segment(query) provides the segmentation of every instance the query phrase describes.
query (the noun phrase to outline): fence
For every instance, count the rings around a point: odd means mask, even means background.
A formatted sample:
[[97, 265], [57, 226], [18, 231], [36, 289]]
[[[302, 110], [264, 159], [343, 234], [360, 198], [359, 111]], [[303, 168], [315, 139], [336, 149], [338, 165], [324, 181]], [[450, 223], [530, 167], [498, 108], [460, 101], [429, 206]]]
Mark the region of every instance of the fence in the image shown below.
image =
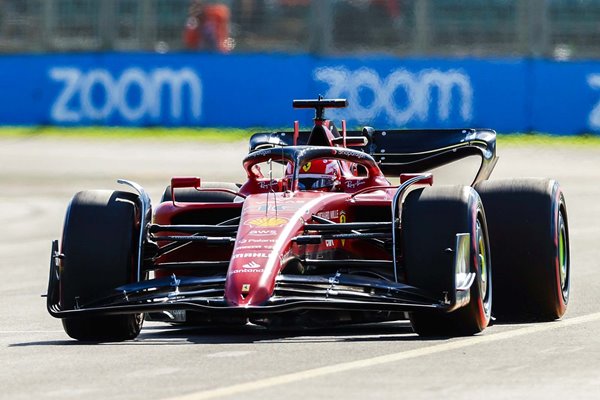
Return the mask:
[[[222, 3], [230, 10], [227, 23], [228, 40], [227, 50], [240, 53], [274, 51], [328, 55], [366, 53], [381, 53], [404, 56], [528, 56], [562, 59], [600, 58], [600, 0], [255, 0], [228, 0], [219, 2], [207, 1], [203, 3]], [[161, 53], [186, 49], [183, 36], [191, 0], [0, 0], [0, 53], [98, 51], [156, 51]]]

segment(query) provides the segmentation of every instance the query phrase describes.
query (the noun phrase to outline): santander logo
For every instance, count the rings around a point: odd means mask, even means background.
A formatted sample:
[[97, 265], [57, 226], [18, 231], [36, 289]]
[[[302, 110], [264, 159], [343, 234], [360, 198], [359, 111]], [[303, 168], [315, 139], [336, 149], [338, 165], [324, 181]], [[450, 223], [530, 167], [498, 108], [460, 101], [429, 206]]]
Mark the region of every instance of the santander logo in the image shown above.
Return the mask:
[[260, 273], [264, 272], [264, 270], [263, 266], [258, 263], [254, 261], [250, 261], [250, 262], [244, 264], [239, 268], [231, 270], [230, 270], [229, 274], [234, 275], [242, 273]]
[[254, 269], [259, 268], [262, 266], [257, 263], [253, 261], [252, 261], [248, 263], [243, 265], [242, 268], [245, 269]]

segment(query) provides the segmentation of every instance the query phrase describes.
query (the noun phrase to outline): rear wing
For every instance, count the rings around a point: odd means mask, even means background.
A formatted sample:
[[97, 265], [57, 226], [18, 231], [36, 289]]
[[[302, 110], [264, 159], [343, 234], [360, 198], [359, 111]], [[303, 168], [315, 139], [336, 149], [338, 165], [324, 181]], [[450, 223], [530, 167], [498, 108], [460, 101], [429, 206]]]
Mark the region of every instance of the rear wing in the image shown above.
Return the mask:
[[[359, 131], [347, 131], [345, 139], [341, 136], [334, 139], [334, 145], [341, 146], [345, 143], [347, 147], [351, 147], [369, 154], [375, 159], [383, 173], [387, 175], [398, 175], [404, 173], [422, 173], [469, 156], [481, 156], [481, 164], [473, 183], [485, 180], [489, 177], [497, 161], [496, 150], [496, 131], [488, 129], [386, 130], [376, 130], [370, 127], [366, 127]], [[294, 146], [294, 132], [275, 132], [271, 133], [256, 133], [250, 137], [250, 152], [265, 148], [280, 146]], [[311, 131], [299, 131], [296, 145], [306, 145]]]

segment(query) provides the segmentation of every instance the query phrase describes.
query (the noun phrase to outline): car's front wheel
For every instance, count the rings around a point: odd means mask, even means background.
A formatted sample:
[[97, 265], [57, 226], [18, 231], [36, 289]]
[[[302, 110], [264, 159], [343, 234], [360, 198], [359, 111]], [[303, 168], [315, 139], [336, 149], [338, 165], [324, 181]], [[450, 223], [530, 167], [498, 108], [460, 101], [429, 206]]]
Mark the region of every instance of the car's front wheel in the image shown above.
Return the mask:
[[416, 311], [409, 314], [414, 331], [422, 336], [460, 336], [476, 334], [488, 326], [491, 316], [492, 294], [492, 268], [486, 219], [482, 203], [478, 195], [470, 186], [443, 186], [418, 189], [408, 194], [404, 202], [402, 212], [402, 249], [407, 283], [424, 290], [441, 299], [445, 291], [454, 290], [452, 280], [455, 273], [453, 250], [456, 242], [456, 233], [469, 233], [469, 272], [475, 273], [475, 279], [470, 289], [470, 298], [468, 304], [452, 312], [428, 311]]
[[[61, 252], [64, 256], [61, 261], [60, 276], [60, 305], [63, 310], [71, 310], [84, 307], [105, 296], [113, 294], [115, 288], [134, 281], [136, 273], [137, 243], [139, 236], [139, 212], [137, 208], [138, 196], [129, 192], [95, 190], [79, 192], [75, 195], [68, 208], [64, 226]], [[143, 321], [142, 314], [126, 314], [122, 315], [89, 315], [65, 318], [62, 320], [65, 331], [72, 338], [84, 341], [119, 341], [136, 338], [140, 331]]]

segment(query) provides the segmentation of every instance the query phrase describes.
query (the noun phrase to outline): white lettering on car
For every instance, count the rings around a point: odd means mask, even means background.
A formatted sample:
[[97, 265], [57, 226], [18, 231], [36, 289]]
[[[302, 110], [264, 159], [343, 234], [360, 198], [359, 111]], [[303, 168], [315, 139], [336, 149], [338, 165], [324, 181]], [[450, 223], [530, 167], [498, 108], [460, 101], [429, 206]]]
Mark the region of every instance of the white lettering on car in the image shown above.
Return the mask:
[[346, 183], [346, 187], [350, 189], [359, 187], [366, 184], [366, 181], [362, 180], [358, 180], [354, 181], [350, 180], [348, 180], [344, 183]]
[[269, 255], [267, 253], [255, 252], [246, 252], [244, 253], [238, 253], [233, 255], [231, 259], [246, 258], [268, 258]]
[[248, 232], [248, 235], [253, 236], [275, 236], [277, 235], [277, 231], [275, 230], [252, 230]]
[[266, 250], [271, 250], [272, 248], [272, 246], [266, 245], [243, 245], [239, 246], [236, 246], [236, 250], [259, 250], [257, 249]]
[[238, 242], [242, 244], [249, 243], [274, 243], [277, 241], [274, 239], [243, 239]]
[[231, 274], [246, 273], [260, 273], [264, 272], [264, 270], [263, 268], [257, 269], [248, 268], [244, 268], [242, 269], [233, 270], [229, 273]]

